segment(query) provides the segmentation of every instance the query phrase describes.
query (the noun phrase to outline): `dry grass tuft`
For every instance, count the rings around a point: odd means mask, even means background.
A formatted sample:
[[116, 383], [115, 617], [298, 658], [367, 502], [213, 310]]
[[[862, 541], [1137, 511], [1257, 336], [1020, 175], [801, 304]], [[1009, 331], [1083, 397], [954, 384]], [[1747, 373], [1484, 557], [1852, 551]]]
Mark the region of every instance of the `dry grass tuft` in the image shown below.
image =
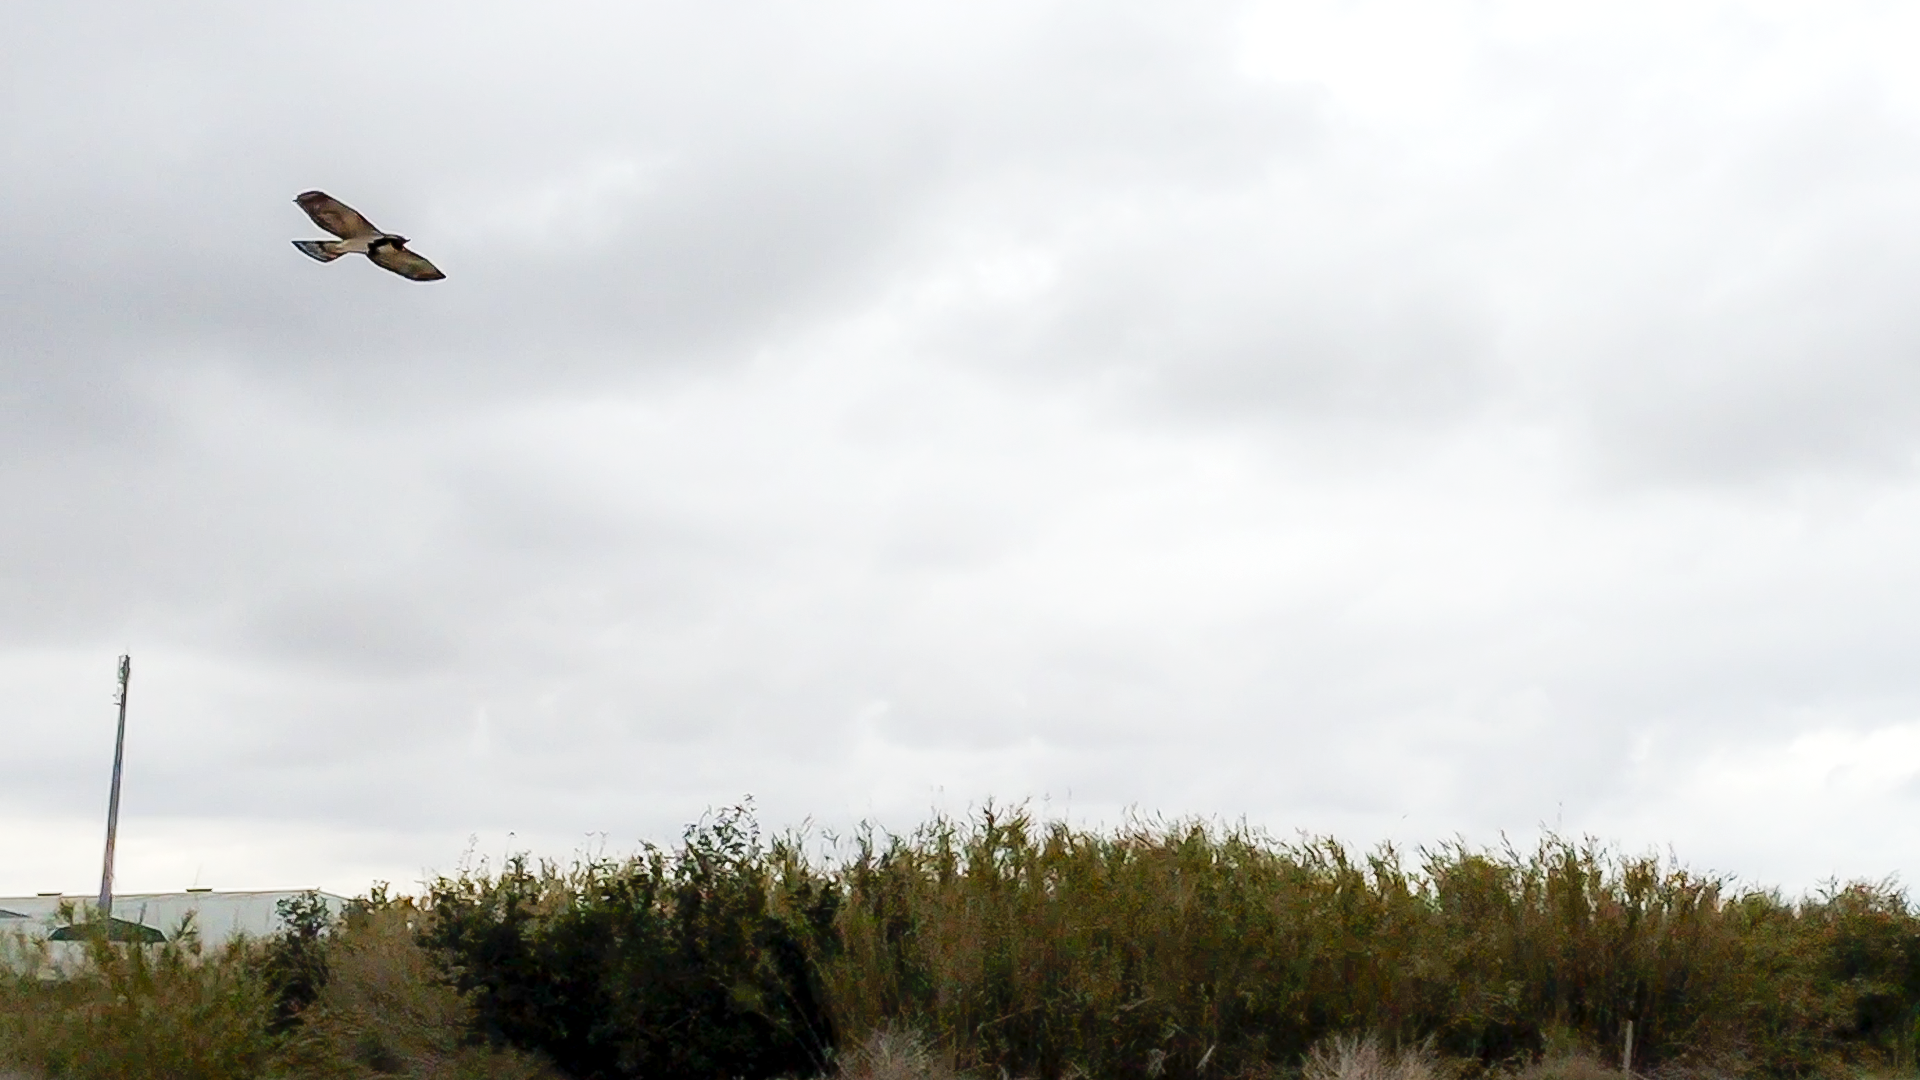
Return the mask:
[[1445, 1080], [1446, 1074], [1429, 1043], [1389, 1050], [1376, 1035], [1362, 1036], [1340, 1035], [1316, 1044], [1308, 1053], [1302, 1065], [1302, 1080]]
[[1549, 1056], [1524, 1068], [1515, 1074], [1515, 1080], [1627, 1080], [1625, 1074], [1606, 1065], [1588, 1053], [1576, 1051]]
[[836, 1074], [837, 1080], [959, 1080], [960, 1075], [948, 1063], [943, 1055], [919, 1032], [906, 1028], [887, 1025], [874, 1030], [857, 1048], [842, 1056]]

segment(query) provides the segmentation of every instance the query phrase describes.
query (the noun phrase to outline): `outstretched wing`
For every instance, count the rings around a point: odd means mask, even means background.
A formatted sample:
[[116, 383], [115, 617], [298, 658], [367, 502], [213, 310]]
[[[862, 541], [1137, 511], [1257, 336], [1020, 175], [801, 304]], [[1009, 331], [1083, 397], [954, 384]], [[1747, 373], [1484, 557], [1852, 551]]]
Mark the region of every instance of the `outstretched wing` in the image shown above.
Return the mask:
[[301, 252], [318, 261], [329, 262], [337, 258], [342, 254], [338, 249], [337, 241], [304, 240], [291, 241]]
[[380, 233], [367, 219], [351, 208], [320, 191], [309, 191], [297, 196], [295, 201], [319, 227], [343, 239], [376, 236]]
[[372, 261], [383, 268], [410, 279], [418, 281], [440, 280], [446, 277], [430, 261], [398, 244], [382, 243], [371, 247], [367, 254]]

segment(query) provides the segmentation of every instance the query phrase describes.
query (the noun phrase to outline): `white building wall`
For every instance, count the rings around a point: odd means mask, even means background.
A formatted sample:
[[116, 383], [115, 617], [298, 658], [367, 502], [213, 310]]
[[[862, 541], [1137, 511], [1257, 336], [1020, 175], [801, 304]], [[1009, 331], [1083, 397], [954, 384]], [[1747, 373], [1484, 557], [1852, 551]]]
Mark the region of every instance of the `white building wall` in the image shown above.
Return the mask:
[[[241, 934], [258, 940], [282, 929], [276, 906], [283, 900], [302, 895], [309, 890], [274, 890], [270, 891], [201, 891], [121, 894], [114, 897], [112, 913], [115, 918], [150, 926], [173, 939], [189, 914], [203, 946], [213, 950]], [[29, 942], [42, 941], [62, 923], [57, 914], [63, 902], [82, 915], [94, 907], [96, 898], [75, 896], [35, 896], [31, 897], [0, 897], [0, 935], [25, 937]], [[343, 897], [315, 892], [333, 916], [338, 917], [347, 903]], [[48, 942], [56, 948], [64, 943]]]

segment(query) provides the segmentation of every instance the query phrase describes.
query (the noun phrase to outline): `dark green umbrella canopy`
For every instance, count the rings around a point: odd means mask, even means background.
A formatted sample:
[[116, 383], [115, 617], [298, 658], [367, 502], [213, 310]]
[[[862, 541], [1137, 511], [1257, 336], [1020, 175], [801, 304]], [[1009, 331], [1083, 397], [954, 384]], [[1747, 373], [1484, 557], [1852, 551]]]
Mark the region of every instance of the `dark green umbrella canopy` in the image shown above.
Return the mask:
[[[115, 942], [128, 942], [144, 944], [157, 944], [165, 941], [165, 936], [160, 930], [142, 924], [111, 917], [108, 921], [108, 940]], [[49, 936], [49, 940], [60, 941], [84, 941], [89, 939], [97, 923], [64, 926], [56, 929]]]

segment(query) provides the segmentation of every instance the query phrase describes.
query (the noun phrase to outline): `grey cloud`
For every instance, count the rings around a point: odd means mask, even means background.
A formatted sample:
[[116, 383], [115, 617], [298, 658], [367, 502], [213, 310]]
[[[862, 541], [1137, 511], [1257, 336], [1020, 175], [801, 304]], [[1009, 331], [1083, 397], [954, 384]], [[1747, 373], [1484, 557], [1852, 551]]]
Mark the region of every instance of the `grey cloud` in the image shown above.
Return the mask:
[[1878, 223], [1861, 222], [1860, 234], [1806, 250], [1797, 243], [1793, 259], [1742, 273], [1746, 281], [1719, 287], [1702, 281], [1676, 299], [1686, 305], [1628, 339], [1614, 338], [1608, 357], [1596, 359], [1591, 377], [1596, 431], [1632, 469], [1672, 470], [1681, 477], [1740, 481], [1808, 468], [1905, 468], [1914, 450], [1914, 421], [1920, 418], [1920, 382], [1912, 363], [1920, 353], [1920, 323], [1905, 314], [1899, 299], [1920, 282], [1920, 270]]
[[[46, 86], [22, 114], [8, 265], [0, 267], [48, 361], [106, 340], [131, 362], [168, 364], [167, 345], [296, 378], [373, 380], [387, 396], [574, 386], [697, 355], [711, 362], [845, 309], [914, 261], [916, 211], [962, 178], [1033, 168], [1130, 185], [1177, 168], [1187, 176], [1259, 167], [1275, 143], [1298, 142], [1299, 110], [1217, 74], [1229, 40], [1214, 19], [1167, 21], [1068, 8], [1018, 16], [987, 9], [1007, 39], [976, 33], [955, 55], [932, 28], [879, 19], [881, 36], [826, 55], [786, 47], [796, 13], [777, 8], [723, 33], [754, 62], [717, 81], [698, 71], [686, 44], [714, 45], [717, 27], [669, 7], [589, 10], [584, 23], [398, 18], [363, 51], [299, 50], [302, 27], [243, 19], [217, 44], [170, 26], [106, 30], [95, 63], [154, 83], [128, 110], [117, 87], [68, 95]], [[358, 266], [332, 267], [326, 277], [285, 273], [287, 252], [265, 238], [311, 230], [284, 197], [314, 184], [328, 187], [434, 252], [458, 281], [431, 297], [402, 294]], [[605, 204], [571, 229], [526, 232], [543, 199]], [[61, 42], [18, 48], [27, 71], [59, 62]], [[596, 193], [576, 188], [607, 169], [632, 175]], [[567, 79], [533, 78], [541, 63], [563, 65]], [[509, 365], [495, 358], [507, 341], [524, 351]], [[860, 76], [894, 79], [880, 94]], [[179, 48], [161, 62], [154, 38]]]
[[1089, 258], [1084, 279], [1074, 282], [1057, 323], [1031, 350], [1036, 354], [1077, 354], [1087, 366], [1123, 372], [1137, 380], [1137, 394], [1166, 408], [1187, 412], [1291, 419], [1353, 415], [1399, 421], [1456, 416], [1484, 400], [1495, 377], [1486, 332], [1468, 303], [1446, 297], [1444, 285], [1405, 281], [1405, 269], [1384, 258], [1335, 267], [1291, 264], [1254, 253], [1285, 247], [1281, 238], [1255, 231], [1256, 239], [1218, 242], [1196, 250], [1152, 245], [1117, 258]]
[[[469, 831], [567, 845], [592, 829], [659, 838], [705, 808], [753, 792], [774, 821], [916, 815], [932, 801], [1049, 795], [1096, 816], [1132, 806], [1391, 835], [1405, 814], [1430, 838], [1565, 820], [1652, 829], [1620, 807], [1676, 807], [1730, 746], [1782, 747], [1809, 730], [1894, 731], [1913, 714], [1912, 443], [1910, 121], [1871, 92], [1777, 89], [1793, 102], [1726, 103], [1744, 83], [1688, 81], [1638, 39], [1419, 43], [1464, 65], [1458, 85], [1375, 86], [1401, 106], [1243, 63], [1252, 6], [1107, 4], [579, 5], [540, 11], [358, 4], [310, 18], [228, 5], [23, 13], [0, 53], [17, 89], [0, 121], [0, 669], [26, 754], [0, 759], [6, 816], [96, 817], [97, 727], [101, 693], [71, 691], [125, 647], [139, 658], [137, 814], [243, 833], [262, 819], [340, 837], [405, 836], [392, 859], [448, 864]], [[289, 198], [318, 185], [412, 236], [452, 277], [416, 288], [357, 262], [316, 267], [286, 244], [313, 231]], [[1695, 806], [1715, 851], [1747, 851]]]
[[321, 661], [329, 671], [344, 674], [366, 672], [403, 673], [443, 668], [459, 658], [448, 631], [425, 613], [447, 608], [400, 582], [322, 583], [289, 596], [267, 600], [236, 633], [240, 641], [271, 655], [289, 655]]

